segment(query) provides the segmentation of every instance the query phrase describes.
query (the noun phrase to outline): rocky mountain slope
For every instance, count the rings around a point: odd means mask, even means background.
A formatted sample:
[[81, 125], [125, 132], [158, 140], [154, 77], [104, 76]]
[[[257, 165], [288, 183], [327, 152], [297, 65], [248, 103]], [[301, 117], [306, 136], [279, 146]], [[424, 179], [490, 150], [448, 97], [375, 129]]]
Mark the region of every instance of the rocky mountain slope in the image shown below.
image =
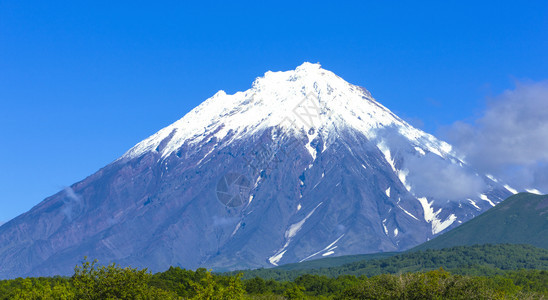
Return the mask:
[[251, 89], [231, 95], [220, 91], [179, 120], [138, 144], [117, 160], [85, 179], [46, 199], [29, 211], [0, 227], [0, 278], [30, 275], [70, 274], [73, 267], [85, 256], [160, 272], [172, 265], [188, 268], [205, 267], [221, 270], [266, 267], [320, 257], [405, 250], [421, 243], [480, 214], [512, 194], [511, 189], [490, 176], [479, 174], [454, 153], [450, 145], [409, 125], [375, 100], [367, 90], [349, 83], [317, 64], [305, 63], [294, 70], [285, 72], [268, 72], [254, 82]]

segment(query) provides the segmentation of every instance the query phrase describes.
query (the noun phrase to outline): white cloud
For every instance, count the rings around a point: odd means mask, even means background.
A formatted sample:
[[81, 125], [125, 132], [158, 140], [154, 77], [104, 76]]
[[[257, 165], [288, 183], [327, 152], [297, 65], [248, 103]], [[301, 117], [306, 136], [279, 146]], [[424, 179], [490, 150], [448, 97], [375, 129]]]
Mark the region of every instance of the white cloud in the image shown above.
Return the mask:
[[410, 156], [406, 157], [404, 165], [406, 169], [410, 170], [407, 179], [412, 188], [412, 192], [419, 197], [432, 197], [440, 199], [455, 200], [460, 200], [477, 195], [485, 190], [485, 182], [477, 175], [456, 164], [447, 161], [432, 153], [428, 153], [422, 157]]
[[446, 138], [459, 150], [466, 155], [467, 162], [487, 173], [491, 173], [505, 180], [512, 186], [523, 190], [527, 188], [536, 188], [544, 192], [548, 191], [548, 81], [530, 83], [518, 83], [514, 90], [508, 90], [493, 99], [488, 105], [483, 115], [472, 123], [457, 122], [445, 131]]
[[61, 210], [65, 216], [66, 216], [69, 221], [72, 221], [73, 215], [79, 211], [83, 203], [82, 200], [81, 196], [75, 193], [75, 192], [71, 187], [67, 187], [64, 189], [65, 195], [66, 193], [66, 198], [63, 199], [64, 204], [62, 210]]
[[[476, 196], [481, 193], [486, 189], [486, 183], [470, 169], [461, 166], [432, 153], [425, 153], [425, 155], [418, 156], [415, 151], [398, 151], [397, 155], [403, 162], [402, 169], [408, 171], [406, 178], [407, 183], [411, 186], [411, 192], [418, 197], [426, 197], [454, 201]], [[386, 144], [389, 149], [406, 149], [409, 145], [409, 140], [398, 133], [398, 129], [393, 127], [385, 127], [376, 132], [379, 140]]]

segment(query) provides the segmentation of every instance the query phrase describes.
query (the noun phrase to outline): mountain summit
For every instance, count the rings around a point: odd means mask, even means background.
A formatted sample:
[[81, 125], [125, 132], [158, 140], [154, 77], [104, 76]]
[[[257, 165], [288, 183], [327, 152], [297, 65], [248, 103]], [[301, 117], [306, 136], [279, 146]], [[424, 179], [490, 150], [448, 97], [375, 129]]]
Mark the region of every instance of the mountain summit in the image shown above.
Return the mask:
[[[176, 151], [185, 143], [196, 144], [213, 137], [218, 141], [232, 142], [236, 139], [243, 139], [263, 134], [265, 130], [276, 127], [289, 134], [296, 135], [306, 132], [311, 140], [320, 135], [326, 147], [337, 139], [337, 131], [352, 130], [359, 131], [369, 139], [374, 138], [378, 129], [394, 125], [409, 139], [418, 144], [423, 144], [428, 150], [445, 157], [451, 150], [451, 146], [412, 127], [374, 100], [366, 89], [350, 84], [330, 71], [325, 70], [318, 64], [304, 63], [293, 71], [283, 72], [268, 72], [262, 77], [254, 81], [252, 89], [232, 95], [227, 95], [224, 91], [220, 91], [175, 123], [161, 130], [156, 134], [140, 143], [125, 154], [122, 158], [135, 158], [162, 145], [160, 152], [164, 158]], [[225, 139], [229, 134], [231, 139]], [[310, 154], [315, 158], [315, 152]]]
[[160, 271], [172, 266], [189, 268], [206, 267], [218, 270], [264, 267], [328, 256], [406, 250], [480, 214], [512, 194], [510, 188], [499, 183], [492, 176], [479, 174], [454, 153], [450, 145], [410, 125], [373, 99], [366, 89], [350, 84], [318, 64], [305, 63], [294, 70], [283, 72], [269, 72], [255, 81], [249, 90], [230, 95], [220, 91], [174, 123], [139, 143], [118, 159], [84, 180], [46, 199], [29, 211], [0, 227], [0, 278], [34, 275], [69, 274], [84, 256]]

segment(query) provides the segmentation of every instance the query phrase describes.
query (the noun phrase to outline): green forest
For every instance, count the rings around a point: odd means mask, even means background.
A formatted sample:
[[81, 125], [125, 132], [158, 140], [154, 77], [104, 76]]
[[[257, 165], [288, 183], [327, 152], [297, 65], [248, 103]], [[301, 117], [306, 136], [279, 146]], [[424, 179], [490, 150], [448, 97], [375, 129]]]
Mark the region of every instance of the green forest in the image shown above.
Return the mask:
[[[510, 244], [488, 245], [459, 246], [438, 250], [427, 250], [401, 253], [387, 258], [362, 260], [334, 266], [330, 259], [321, 259], [316, 261], [313, 268], [307, 268], [312, 264], [304, 264], [306, 268], [298, 268], [292, 265], [292, 269], [288, 270], [286, 266], [281, 266], [276, 268], [242, 271], [244, 279], [255, 277], [285, 281], [292, 280], [301, 275], [307, 274], [324, 275], [331, 277], [346, 275], [365, 276], [370, 277], [387, 273], [391, 274], [428, 271], [442, 268], [454, 274], [476, 276], [485, 276], [502, 275], [509, 270], [531, 269], [548, 270], [548, 250], [528, 245], [514, 245]], [[233, 272], [233, 276], [239, 272]]]
[[548, 297], [548, 250], [522, 245], [484, 245], [422, 251], [397, 255], [387, 258], [355, 262], [339, 266], [302, 270], [287, 271], [272, 269], [216, 274], [205, 269], [189, 270], [174, 266], [164, 272], [153, 274], [147, 271], [113, 264], [101, 265], [96, 261], [84, 260], [82, 264], [75, 267], [73, 275], [69, 277], [21, 278], [0, 281], [0, 299], [544, 299]]

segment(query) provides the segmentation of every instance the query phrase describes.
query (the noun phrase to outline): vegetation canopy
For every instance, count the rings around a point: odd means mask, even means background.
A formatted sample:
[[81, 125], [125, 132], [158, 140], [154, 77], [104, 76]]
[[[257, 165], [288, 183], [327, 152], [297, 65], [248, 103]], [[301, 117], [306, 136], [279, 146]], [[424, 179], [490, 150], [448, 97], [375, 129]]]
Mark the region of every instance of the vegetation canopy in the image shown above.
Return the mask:
[[[423, 262], [430, 260], [432, 265], [425, 264], [422, 269], [414, 267], [412, 272], [402, 268], [399, 272], [392, 274], [385, 273], [372, 276], [345, 274], [342, 270], [351, 270], [353, 265], [358, 266], [363, 263], [376, 266], [384, 260], [351, 263], [342, 267], [341, 274], [335, 275], [321, 272], [331, 268], [314, 270], [320, 274], [290, 274], [291, 280], [275, 280], [257, 276], [243, 279], [242, 273], [232, 274], [215, 274], [203, 268], [193, 271], [174, 266], [164, 272], [152, 274], [145, 269], [141, 270], [129, 267], [122, 267], [116, 264], [101, 265], [95, 260], [90, 262], [86, 258], [81, 265], [75, 267], [72, 277], [22, 278], [0, 281], [0, 299], [259, 299], [543, 299], [548, 297], [548, 271], [522, 268], [521, 264], [527, 259], [532, 259], [536, 262], [543, 260], [546, 264], [548, 255], [540, 253], [538, 258], [530, 253], [538, 248], [525, 246], [507, 245], [498, 246], [482, 246], [435, 251], [446, 251], [448, 257], [456, 251], [468, 251], [475, 255], [475, 250], [485, 247], [484, 251], [491, 255], [508, 247], [515, 247], [515, 251], [522, 249], [522, 259], [511, 263], [511, 255], [506, 263], [502, 262], [498, 265], [483, 264], [473, 267], [453, 268], [450, 273], [442, 268], [427, 271], [423, 269], [438, 264], [442, 264], [432, 250], [414, 253], [407, 258], [397, 256], [390, 258], [401, 261], [412, 259]], [[485, 275], [470, 274], [479, 272]], [[294, 270], [287, 273], [302, 272]], [[505, 269], [496, 266], [511, 267]], [[512, 266], [520, 269], [513, 270]]]

